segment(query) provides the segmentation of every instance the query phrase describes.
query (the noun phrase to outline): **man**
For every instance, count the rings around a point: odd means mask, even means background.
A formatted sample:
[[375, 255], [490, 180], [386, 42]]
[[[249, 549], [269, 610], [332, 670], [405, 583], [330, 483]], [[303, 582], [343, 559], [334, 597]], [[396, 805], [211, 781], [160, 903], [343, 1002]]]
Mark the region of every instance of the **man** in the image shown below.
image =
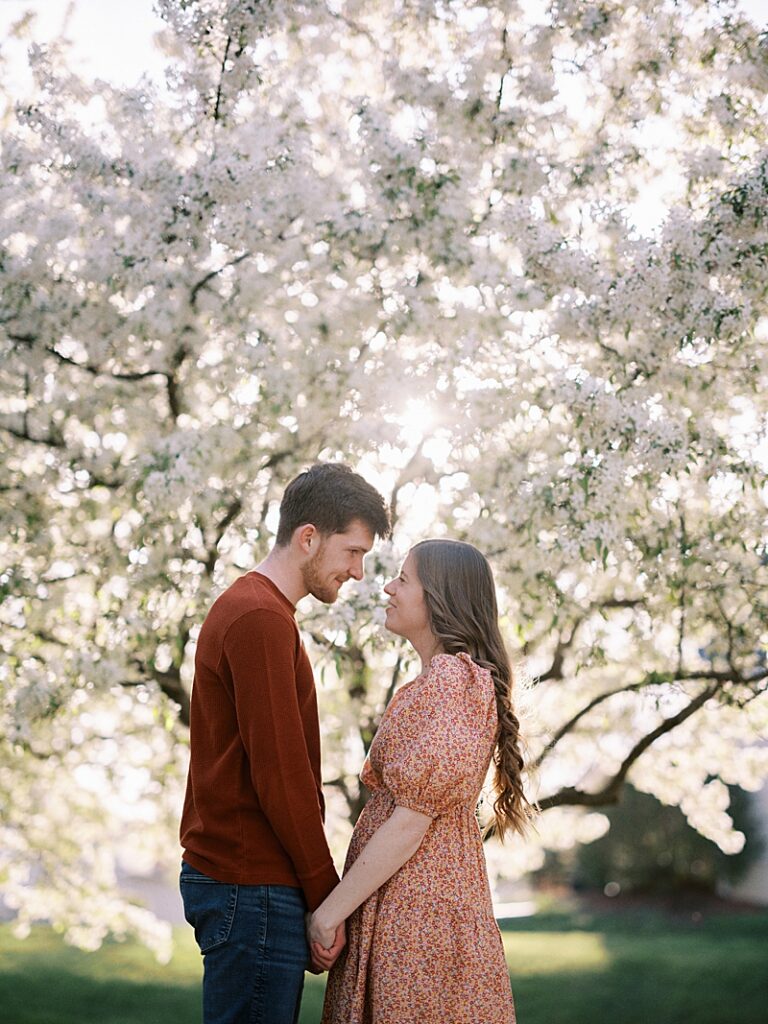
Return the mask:
[[[204, 1024], [293, 1024], [297, 1020], [308, 953], [303, 915], [317, 907], [338, 881], [324, 832], [324, 804], [321, 787], [319, 723], [312, 670], [294, 618], [295, 604], [308, 594], [332, 604], [345, 580], [363, 578], [363, 559], [377, 537], [387, 537], [391, 526], [383, 497], [369, 484], [343, 464], [316, 464], [293, 480], [284, 492], [275, 546], [262, 564], [233, 583], [214, 603], [202, 626], [197, 645], [191, 705], [189, 776], [181, 825], [182, 863], [181, 888], [187, 920], [192, 924], [204, 959], [203, 998]], [[324, 963], [316, 960], [315, 967], [328, 967], [346, 941], [342, 925]]]

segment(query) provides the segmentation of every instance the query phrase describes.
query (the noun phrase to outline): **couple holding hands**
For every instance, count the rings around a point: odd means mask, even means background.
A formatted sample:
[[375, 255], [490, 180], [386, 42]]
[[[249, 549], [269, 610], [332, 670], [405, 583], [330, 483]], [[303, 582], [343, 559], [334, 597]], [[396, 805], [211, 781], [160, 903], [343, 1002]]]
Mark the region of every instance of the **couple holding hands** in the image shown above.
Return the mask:
[[499, 628], [494, 582], [488, 560], [470, 544], [446, 540], [427, 540], [411, 548], [397, 577], [387, 584], [386, 628], [410, 642], [421, 660], [421, 673], [398, 689], [385, 711], [360, 776], [370, 795], [355, 827], [340, 882], [325, 838], [317, 700], [312, 671], [295, 619], [295, 604], [308, 594], [333, 604], [344, 581], [363, 578], [363, 559], [377, 537], [387, 537], [391, 528], [384, 498], [360, 476], [340, 464], [317, 464], [294, 479], [283, 494], [276, 543], [264, 562], [232, 584], [212, 605], [198, 637], [191, 704], [189, 776], [181, 825], [183, 903], [204, 958], [203, 1001], [205, 1024], [297, 1024], [305, 969], [329, 970], [322, 1024], [510, 1024], [516, 1019], [501, 937], [493, 913], [476, 806], [491, 760], [494, 765], [493, 825], [497, 833], [524, 832], [533, 814], [522, 788], [523, 759], [512, 699], [512, 673]]

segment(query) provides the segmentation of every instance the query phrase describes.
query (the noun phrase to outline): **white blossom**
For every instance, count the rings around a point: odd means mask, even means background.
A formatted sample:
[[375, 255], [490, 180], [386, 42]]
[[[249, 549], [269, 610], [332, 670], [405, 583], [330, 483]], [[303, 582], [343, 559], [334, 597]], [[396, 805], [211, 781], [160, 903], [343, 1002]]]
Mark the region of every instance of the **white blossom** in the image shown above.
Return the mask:
[[[0, 161], [0, 435], [3, 443], [0, 707], [0, 857], [19, 932], [44, 915], [91, 949], [108, 934], [135, 934], [166, 956], [167, 932], [143, 909], [115, 896], [119, 844], [140, 862], [173, 863], [186, 757], [185, 718], [197, 631], [211, 600], [268, 550], [284, 484], [315, 458], [349, 461], [394, 500], [395, 540], [368, 555], [366, 577], [330, 608], [307, 602], [299, 615], [317, 669], [333, 848], [340, 857], [361, 798], [356, 776], [388, 694], [417, 668], [403, 646], [384, 633], [382, 588], [413, 541], [429, 535], [467, 538], [490, 556], [499, 586], [506, 640], [531, 666], [529, 748], [541, 767], [531, 784], [543, 800], [568, 788], [599, 793], [642, 739], [711, 689], [709, 699], [626, 768], [633, 785], [683, 809], [694, 827], [731, 852], [743, 841], [729, 819], [724, 786], [758, 788], [766, 774], [766, 404], [765, 257], [767, 241], [765, 62], [755, 25], [700, 0], [648, 0], [621, 8], [559, 0], [554, 4], [332, 4], [160, 1], [169, 78], [164, 91], [146, 80], [127, 90], [88, 81], [68, 67], [66, 46], [33, 47], [34, 94], [9, 108]], [[555, 805], [543, 814], [539, 841], [508, 844], [491, 857], [510, 876], [541, 860], [542, 850], [595, 839], [607, 822], [599, 812]]]

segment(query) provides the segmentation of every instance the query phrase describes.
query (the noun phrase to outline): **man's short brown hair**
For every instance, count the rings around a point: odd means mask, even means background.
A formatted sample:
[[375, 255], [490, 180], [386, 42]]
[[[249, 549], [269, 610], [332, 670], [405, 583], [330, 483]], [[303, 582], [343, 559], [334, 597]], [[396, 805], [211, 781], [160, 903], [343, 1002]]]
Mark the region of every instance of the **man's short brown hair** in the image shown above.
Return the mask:
[[288, 545], [296, 528], [304, 524], [311, 524], [323, 535], [346, 532], [353, 520], [360, 520], [370, 529], [371, 533], [382, 538], [388, 537], [391, 530], [389, 514], [384, 497], [362, 477], [343, 464], [331, 463], [317, 463], [291, 481], [286, 488], [280, 507], [279, 525], [276, 540], [277, 547]]

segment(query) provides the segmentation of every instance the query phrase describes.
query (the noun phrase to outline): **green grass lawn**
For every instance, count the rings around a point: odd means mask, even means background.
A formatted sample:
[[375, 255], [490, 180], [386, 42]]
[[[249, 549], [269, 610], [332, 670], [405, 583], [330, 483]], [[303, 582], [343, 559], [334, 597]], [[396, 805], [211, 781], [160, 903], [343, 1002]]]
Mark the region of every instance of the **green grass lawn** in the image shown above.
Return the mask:
[[[502, 924], [520, 1024], [765, 1024], [768, 1004], [768, 914], [704, 914], [700, 922], [642, 910], [607, 913], [565, 910]], [[131, 944], [110, 943], [93, 955], [68, 948], [50, 929], [40, 928], [24, 941], [14, 940], [7, 925], [0, 927], [0, 1020], [11, 1024], [200, 1024], [200, 959], [188, 929], [178, 930], [175, 956], [169, 965], [158, 965], [146, 950]], [[318, 1024], [325, 980], [308, 975], [300, 1024]]]

